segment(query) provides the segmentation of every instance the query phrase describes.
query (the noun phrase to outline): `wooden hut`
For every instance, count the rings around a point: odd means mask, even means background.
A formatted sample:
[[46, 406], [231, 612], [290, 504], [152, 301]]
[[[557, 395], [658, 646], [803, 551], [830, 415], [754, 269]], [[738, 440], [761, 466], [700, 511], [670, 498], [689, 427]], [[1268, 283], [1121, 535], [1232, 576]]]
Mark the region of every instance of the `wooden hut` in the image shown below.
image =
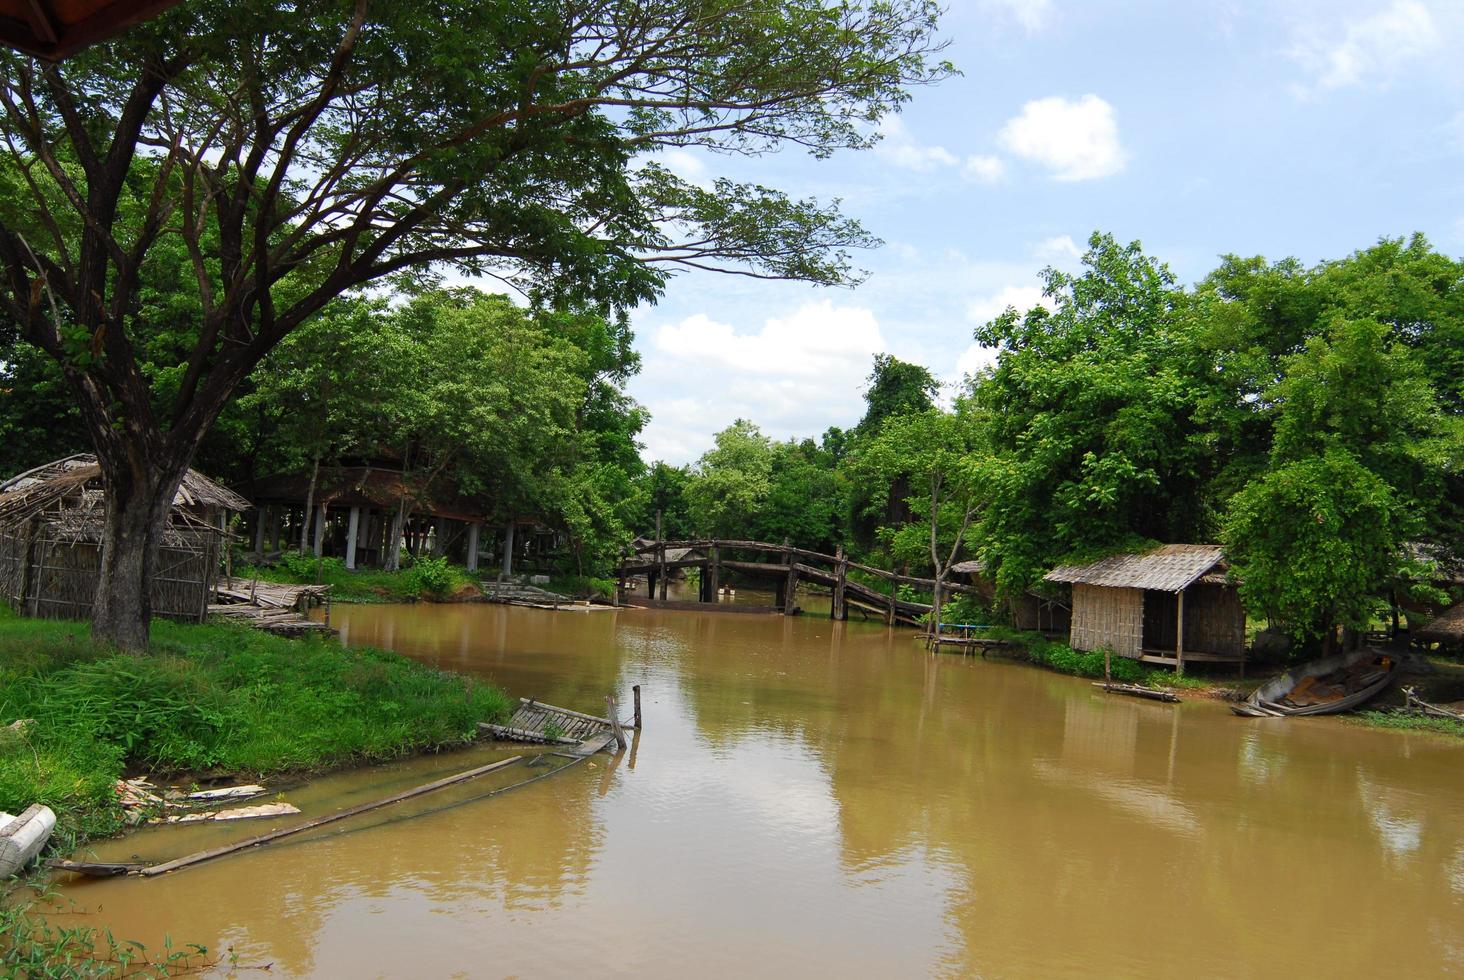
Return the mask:
[[1438, 644], [1443, 647], [1451, 649], [1464, 649], [1464, 602], [1460, 602], [1448, 608], [1422, 627], [1413, 632], [1413, 639], [1427, 645]]
[[[21, 613], [44, 618], [89, 618], [95, 596], [102, 534], [106, 516], [100, 468], [93, 455], [74, 455], [0, 482], [0, 598]], [[216, 584], [229, 514], [249, 509], [248, 501], [190, 469], [177, 489], [153, 584], [152, 603], [155, 615], [196, 622], [204, 618]]]
[[[1068, 632], [1071, 620], [1070, 609], [1066, 603], [1058, 599], [1029, 592], [1008, 602], [1012, 627], [1022, 630], [1060, 634]], [[995, 600], [995, 584], [987, 577], [984, 563], [980, 560], [968, 560], [951, 565], [950, 572], [958, 581], [962, 580], [980, 590], [989, 604]]]
[[1072, 585], [1071, 647], [1081, 650], [1111, 649], [1115, 654], [1151, 663], [1174, 666], [1180, 672], [1186, 662], [1244, 663], [1246, 617], [1236, 587], [1228, 580], [1221, 547], [1214, 545], [1170, 544], [1141, 554], [1122, 554], [1084, 565], [1058, 566], [1045, 577], [1046, 581]]

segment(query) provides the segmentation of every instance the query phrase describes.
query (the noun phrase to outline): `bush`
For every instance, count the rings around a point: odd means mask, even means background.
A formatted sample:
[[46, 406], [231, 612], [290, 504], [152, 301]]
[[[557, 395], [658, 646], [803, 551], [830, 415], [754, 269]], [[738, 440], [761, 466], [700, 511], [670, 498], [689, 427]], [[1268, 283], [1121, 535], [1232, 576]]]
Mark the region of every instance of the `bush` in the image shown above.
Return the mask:
[[459, 583], [459, 579], [445, 557], [417, 559], [410, 568], [410, 573], [419, 593], [442, 597], [448, 597]]

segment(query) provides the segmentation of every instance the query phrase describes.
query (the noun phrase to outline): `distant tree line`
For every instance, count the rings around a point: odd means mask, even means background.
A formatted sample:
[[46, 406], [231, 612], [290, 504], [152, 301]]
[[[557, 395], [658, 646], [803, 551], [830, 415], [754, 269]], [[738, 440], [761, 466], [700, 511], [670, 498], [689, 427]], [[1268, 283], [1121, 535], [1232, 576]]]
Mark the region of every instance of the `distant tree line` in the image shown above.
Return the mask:
[[1464, 264], [1435, 251], [1422, 236], [1387, 240], [1343, 258], [1316, 264], [1230, 256], [1190, 289], [1140, 246], [1095, 233], [1077, 273], [1044, 272], [1045, 303], [1028, 311], [1010, 309], [974, 333], [997, 352], [993, 366], [966, 380], [949, 405], [938, 404], [931, 372], [881, 354], [868, 381], [866, 416], [849, 432], [831, 429], [819, 440], [774, 441], [743, 419], [717, 434], [714, 448], [687, 469], [652, 466], [656, 502], [673, 533], [763, 538], [828, 550], [842, 543], [869, 561], [901, 564], [943, 578], [955, 558], [980, 558], [1000, 598], [1032, 590], [1053, 565], [1166, 542], [1222, 542], [1250, 613], [1316, 643], [1340, 626], [1366, 627], [1390, 593], [1432, 596], [1430, 563], [1464, 559]]

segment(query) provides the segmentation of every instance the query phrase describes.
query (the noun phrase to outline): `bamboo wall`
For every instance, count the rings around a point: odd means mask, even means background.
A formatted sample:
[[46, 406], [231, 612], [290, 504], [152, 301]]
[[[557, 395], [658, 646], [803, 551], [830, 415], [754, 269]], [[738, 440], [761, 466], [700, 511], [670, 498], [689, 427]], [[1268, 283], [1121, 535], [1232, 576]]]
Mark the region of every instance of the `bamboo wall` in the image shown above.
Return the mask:
[[1074, 649], [1089, 651], [1108, 647], [1121, 656], [1137, 658], [1141, 652], [1144, 614], [1144, 590], [1100, 587], [1075, 582], [1073, 592], [1070, 644]]
[[[24, 614], [41, 618], [87, 619], [91, 614], [97, 583], [100, 549], [96, 543], [56, 539], [42, 527], [29, 525], [0, 535], [0, 594], [11, 607]], [[160, 550], [158, 570], [153, 582], [152, 603], [154, 616], [197, 622], [203, 621], [217, 579], [218, 539], [210, 533], [191, 534], [193, 547], [165, 547]]]

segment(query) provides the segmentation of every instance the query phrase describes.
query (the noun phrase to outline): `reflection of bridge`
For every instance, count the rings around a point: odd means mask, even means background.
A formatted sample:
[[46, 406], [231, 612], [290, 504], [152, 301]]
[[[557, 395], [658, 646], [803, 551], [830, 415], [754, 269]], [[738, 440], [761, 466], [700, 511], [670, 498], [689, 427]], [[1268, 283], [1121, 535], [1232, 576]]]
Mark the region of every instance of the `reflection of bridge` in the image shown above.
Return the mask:
[[[710, 539], [656, 542], [623, 561], [617, 572], [620, 582], [645, 574], [652, 599], [666, 602], [668, 573], [676, 569], [697, 568], [701, 571], [699, 602], [678, 605], [716, 604], [725, 572], [774, 582], [775, 609], [789, 615], [798, 612], [794, 595], [800, 581], [821, 585], [832, 589], [831, 619], [847, 619], [850, 608], [883, 618], [887, 624], [921, 625], [920, 618], [931, 610], [931, 605], [902, 599], [897, 595], [900, 584], [933, 591], [936, 580], [909, 576], [849, 561], [841, 547], [835, 556], [782, 544], [754, 541]], [[945, 581], [942, 592], [982, 596], [977, 588]]]

